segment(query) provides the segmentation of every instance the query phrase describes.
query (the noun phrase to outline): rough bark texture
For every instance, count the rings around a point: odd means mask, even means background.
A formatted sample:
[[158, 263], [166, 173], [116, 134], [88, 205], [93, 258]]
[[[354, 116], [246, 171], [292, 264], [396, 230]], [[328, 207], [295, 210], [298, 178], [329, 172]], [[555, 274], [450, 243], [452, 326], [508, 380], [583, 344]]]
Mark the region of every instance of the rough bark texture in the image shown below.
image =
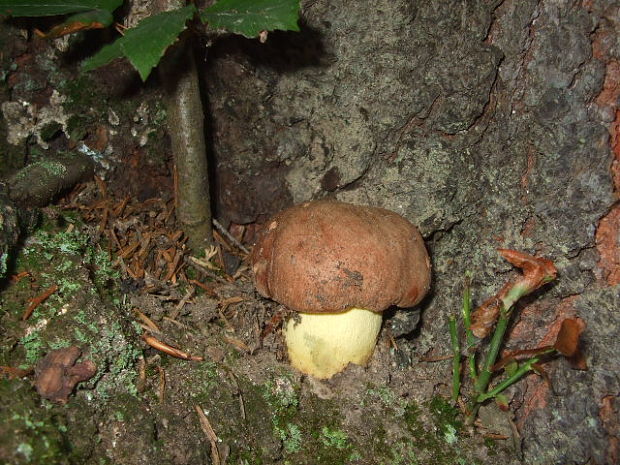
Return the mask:
[[[527, 463], [614, 463], [618, 456], [619, 341], [610, 335], [619, 328], [617, 269], [618, 239], [617, 207], [605, 218], [617, 199], [611, 169], [614, 149], [618, 157], [618, 89], [609, 78], [620, 58], [617, 1], [430, 1], [382, 0], [375, 2], [318, 0], [304, 2], [304, 31], [299, 35], [272, 34], [265, 45], [239, 39], [222, 40], [214, 49], [207, 81], [215, 131], [214, 144], [217, 160], [219, 210], [237, 223], [259, 221], [288, 204], [326, 196], [392, 209], [419, 225], [430, 247], [434, 265], [434, 288], [422, 315], [423, 326], [414, 344], [419, 355], [437, 347], [448, 347], [447, 314], [457, 309], [464, 270], [473, 270], [477, 301], [495, 292], [510, 268], [494, 250], [501, 246], [550, 257], [560, 269], [558, 283], [526, 302], [508, 347], [533, 347], [549, 336], [560, 317], [573, 314], [587, 322], [585, 351], [591, 370], [573, 373], [562, 361], [549, 366], [556, 394], [544, 389], [532, 378], [512, 391]], [[606, 224], [604, 237], [595, 236], [601, 218]]]

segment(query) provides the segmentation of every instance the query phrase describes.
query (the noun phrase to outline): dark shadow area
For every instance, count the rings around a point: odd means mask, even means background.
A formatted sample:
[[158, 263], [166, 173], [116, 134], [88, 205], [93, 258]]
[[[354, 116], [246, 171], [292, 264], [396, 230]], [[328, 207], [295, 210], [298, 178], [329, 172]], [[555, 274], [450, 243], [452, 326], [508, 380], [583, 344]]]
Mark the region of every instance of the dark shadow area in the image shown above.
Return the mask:
[[102, 95], [120, 99], [133, 97], [141, 92], [158, 85], [156, 73], [152, 74], [146, 82], [142, 82], [138, 73], [127, 59], [118, 59], [93, 71], [86, 73], [79, 69], [84, 60], [96, 54], [103, 47], [117, 40], [119, 35], [114, 29], [109, 28], [101, 30], [84, 31], [76, 37], [67, 51], [60, 56], [61, 67], [73, 67], [81, 74], [85, 74], [102, 88], [97, 90]]
[[319, 31], [306, 25], [301, 20], [301, 28], [300, 32], [286, 31], [274, 31], [269, 33], [265, 43], [261, 43], [256, 39], [250, 39], [237, 35], [227, 35], [216, 39], [208, 51], [209, 61], [218, 59], [218, 57], [240, 54], [246, 57], [253, 66], [267, 67], [281, 74], [295, 72], [308, 67], [325, 67], [335, 60], [334, 55], [329, 52]]

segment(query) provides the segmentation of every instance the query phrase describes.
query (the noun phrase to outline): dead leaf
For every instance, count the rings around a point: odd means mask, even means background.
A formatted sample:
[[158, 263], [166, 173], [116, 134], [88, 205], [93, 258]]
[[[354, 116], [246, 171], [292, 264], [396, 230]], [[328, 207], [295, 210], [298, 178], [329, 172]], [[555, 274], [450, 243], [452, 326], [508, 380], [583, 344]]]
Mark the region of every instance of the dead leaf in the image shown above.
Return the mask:
[[497, 249], [503, 258], [516, 267], [520, 268], [524, 274], [514, 280], [506, 283], [496, 295], [486, 301], [471, 314], [471, 331], [478, 338], [483, 338], [489, 335], [499, 316], [502, 307], [510, 308], [522, 297], [532, 292], [547, 283], [555, 279], [557, 271], [552, 261], [509, 249]]
[[553, 347], [565, 356], [568, 357], [572, 357], [578, 352], [579, 340], [580, 335], [583, 330], [583, 324], [579, 324], [578, 320], [571, 318], [569, 318], [562, 321], [560, 329]]

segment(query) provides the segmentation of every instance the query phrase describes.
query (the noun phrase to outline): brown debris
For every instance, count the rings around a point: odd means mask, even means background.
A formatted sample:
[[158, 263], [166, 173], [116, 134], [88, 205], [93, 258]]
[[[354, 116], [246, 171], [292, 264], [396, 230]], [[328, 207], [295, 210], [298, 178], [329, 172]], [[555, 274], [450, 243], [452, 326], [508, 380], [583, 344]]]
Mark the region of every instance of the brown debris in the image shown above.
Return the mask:
[[476, 337], [481, 339], [489, 335], [499, 316], [502, 303], [499, 296], [506, 293], [508, 289], [512, 287], [512, 283], [507, 283], [500, 291], [497, 295], [488, 299], [473, 312], [471, 316], [472, 321], [471, 328], [472, 332]]
[[609, 444], [607, 452], [607, 463], [620, 463], [620, 406], [617, 396], [608, 395], [601, 399], [599, 414], [602, 424], [609, 437]]
[[217, 443], [219, 440], [206, 415], [203, 410], [198, 404], [194, 406], [196, 412], [198, 415], [201, 427], [210, 444], [211, 448], [211, 460], [214, 465], [221, 465], [221, 460], [219, 451], [217, 447]]
[[511, 306], [516, 302], [507, 302], [508, 296], [516, 290], [520, 292], [519, 297], [529, 294], [556, 277], [557, 271], [552, 261], [509, 249], [497, 249], [503, 258], [516, 267], [521, 269], [523, 274], [517, 278], [505, 284], [497, 294], [486, 301], [472, 313], [471, 331], [476, 337], [481, 339], [489, 335], [498, 317], [503, 306]]
[[0, 366], [0, 376], [4, 376], [9, 379], [13, 379], [22, 378], [29, 375], [33, 373], [34, 370], [31, 368], [26, 369], [22, 369], [14, 367], [6, 366]]
[[566, 357], [574, 369], [587, 370], [587, 364], [585, 358], [581, 352], [579, 346], [579, 339], [581, 334], [585, 328], [585, 323], [583, 320], [576, 318], [570, 318], [562, 321], [561, 327], [556, 340], [553, 346], [556, 350]]
[[53, 285], [41, 294], [32, 299], [30, 304], [22, 316], [23, 321], [27, 320], [32, 314], [36, 308], [58, 290], [58, 285]]
[[78, 201], [77, 194], [70, 196], [65, 207], [79, 210], [87, 222], [98, 224], [98, 233], [109, 238], [109, 252], [117, 256], [116, 263], [127, 275], [137, 280], [148, 276], [174, 283], [180, 279], [185, 280], [185, 259], [188, 254], [183, 234], [176, 229], [173, 202], [155, 198], [141, 202], [127, 196], [119, 199], [114, 198], [103, 180], [96, 177], [95, 182], [98, 195], [96, 199], [86, 205]]
[[[109, 189], [105, 181], [95, 176], [94, 183], [77, 186], [64, 200], [64, 208], [78, 210], [86, 222], [97, 225], [97, 235], [108, 237], [108, 251], [111, 257], [115, 257], [114, 265], [139, 285], [144, 281], [143, 291], [149, 293], [183, 282], [188, 282], [186, 270], [189, 265], [198, 271], [197, 279], [189, 281], [213, 296], [213, 290], [209, 283], [203, 284], [205, 280], [227, 283], [234, 282], [239, 276], [220, 275], [221, 267], [215, 266], [216, 258], [208, 252], [204, 260], [191, 256], [186, 244], [187, 239], [182, 231], [177, 228], [174, 199], [152, 198], [142, 201], [127, 195], [116, 197], [114, 190]], [[243, 260], [247, 251], [241, 242], [218, 223], [222, 235], [214, 234], [217, 247], [213, 247], [214, 254], [223, 246], [229, 253]]]
[[87, 380], [94, 376], [96, 372], [96, 366], [92, 361], [88, 360], [80, 363], [75, 363], [81, 354], [81, 350], [76, 346], [54, 350], [48, 353], [37, 365], [35, 369], [35, 386], [38, 393], [44, 398], [63, 404], [67, 402], [69, 396], [77, 384]]
[[171, 346], [149, 335], [143, 334], [142, 339], [150, 346], [155, 349], [177, 358], [193, 361], [203, 361], [205, 358], [198, 356], [193, 356], [181, 350]]

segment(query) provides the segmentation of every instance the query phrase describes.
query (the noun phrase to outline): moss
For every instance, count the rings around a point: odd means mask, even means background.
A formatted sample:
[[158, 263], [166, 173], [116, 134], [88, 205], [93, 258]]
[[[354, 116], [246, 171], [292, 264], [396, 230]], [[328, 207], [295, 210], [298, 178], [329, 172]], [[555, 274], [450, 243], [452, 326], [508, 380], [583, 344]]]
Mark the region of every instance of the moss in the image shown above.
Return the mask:
[[78, 141], [83, 139], [88, 135], [89, 126], [93, 124], [94, 120], [93, 118], [87, 115], [81, 114], [75, 114], [70, 116], [67, 122], [66, 133], [69, 138], [74, 141]]
[[45, 344], [41, 338], [40, 331], [32, 331], [19, 340], [20, 345], [22, 346], [25, 352], [25, 363], [21, 365], [24, 368], [32, 367], [37, 361], [41, 357]]
[[0, 278], [4, 278], [8, 270], [9, 255], [8, 251], [7, 253], [0, 252]]
[[9, 463], [15, 465], [41, 463], [60, 465], [71, 463], [73, 453], [66, 435], [67, 426], [63, 418], [52, 409], [44, 409], [35, 404], [34, 394], [28, 382], [20, 380], [11, 380], [0, 379], [0, 463]]
[[487, 449], [489, 456], [493, 456], [497, 455], [497, 444], [495, 440], [493, 438], [485, 437], [484, 440], [484, 444]]
[[[29, 281], [25, 279], [7, 289], [2, 297], [12, 304], [6, 307], [8, 313], [2, 320], [3, 327], [17, 343], [16, 347], [6, 359], [6, 363], [30, 368], [49, 350], [75, 345], [82, 348], [84, 355], [94, 361], [98, 369], [94, 378], [82, 387], [97, 388], [88, 395], [105, 403], [114, 392], [136, 394], [135, 381], [137, 375], [134, 365], [141, 352], [132, 341], [136, 333], [126, 319], [117, 318], [125, 312], [118, 312], [107, 302], [118, 298], [119, 292], [116, 287], [119, 274], [113, 267], [108, 255], [98, 246], [92, 244], [89, 236], [81, 232], [81, 226], [75, 218], [60, 215], [58, 219], [45, 221], [42, 227], [28, 241], [17, 257], [17, 271], [30, 271], [41, 291], [55, 284], [59, 289], [36, 308], [28, 322], [29, 329], [25, 334], [17, 323], [29, 299], [34, 295]], [[59, 222], [74, 224], [71, 231], [57, 231]]]
[[332, 429], [326, 426], [321, 429], [320, 438], [322, 443], [327, 447], [334, 447], [337, 449], [342, 450], [347, 449], [351, 447], [349, 440], [348, 434], [341, 430], [337, 429]]
[[[458, 433], [462, 428], [458, 410], [441, 397], [435, 397], [421, 407], [411, 402], [405, 409], [404, 419], [411, 436], [403, 438], [393, 449], [392, 459], [397, 463], [418, 463], [443, 465], [464, 463], [471, 464], [480, 463], [477, 459], [471, 458], [477, 445], [468, 438], [459, 437]], [[428, 419], [426, 412], [431, 415]]]
[[274, 432], [276, 436], [282, 443], [285, 453], [290, 454], [298, 452], [302, 449], [302, 435], [299, 426], [293, 423], [288, 423], [283, 427], [274, 426]]
[[449, 442], [454, 444], [456, 434], [462, 429], [463, 425], [462, 421], [460, 419], [460, 413], [458, 409], [452, 405], [445, 399], [439, 396], [434, 396], [429, 403], [430, 410], [435, 420], [436, 424]]

